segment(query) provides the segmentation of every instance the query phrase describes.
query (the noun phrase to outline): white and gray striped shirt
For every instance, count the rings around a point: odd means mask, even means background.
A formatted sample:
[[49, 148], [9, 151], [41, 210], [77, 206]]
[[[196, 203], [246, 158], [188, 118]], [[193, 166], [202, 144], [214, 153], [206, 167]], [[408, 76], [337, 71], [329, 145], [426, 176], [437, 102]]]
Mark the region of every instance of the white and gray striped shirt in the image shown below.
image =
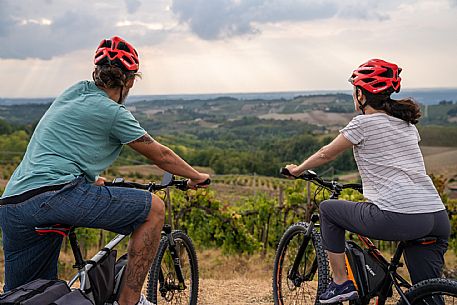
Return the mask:
[[353, 118], [345, 128], [341, 129], [340, 133], [354, 145], [353, 150], [355, 159], [362, 179], [364, 196], [383, 210], [407, 214], [427, 213], [439, 211], [445, 208], [430, 178], [426, 173], [423, 158], [418, 144], [420, 137], [415, 126], [402, 120], [383, 113], [377, 113], [368, 115], [360, 115]]

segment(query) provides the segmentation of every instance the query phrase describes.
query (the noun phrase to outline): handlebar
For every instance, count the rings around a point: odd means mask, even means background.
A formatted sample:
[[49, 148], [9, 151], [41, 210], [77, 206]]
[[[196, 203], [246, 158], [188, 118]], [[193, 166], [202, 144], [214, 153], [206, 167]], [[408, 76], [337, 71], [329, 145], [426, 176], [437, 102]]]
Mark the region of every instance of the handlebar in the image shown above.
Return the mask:
[[287, 168], [280, 168], [280, 174], [284, 176], [291, 177], [296, 179], [300, 179], [308, 181], [316, 182], [317, 184], [322, 186], [330, 190], [335, 192], [339, 192], [344, 189], [353, 189], [362, 193], [363, 191], [362, 184], [353, 184], [355, 183], [347, 184], [343, 184], [336, 182], [338, 181], [333, 181], [325, 180], [318, 176], [314, 171], [308, 170], [304, 172], [299, 176], [293, 176]]
[[[105, 182], [104, 185], [107, 186], [126, 187], [130, 188], [134, 188], [146, 190], [152, 192], [158, 191], [172, 186], [180, 190], [185, 191], [191, 188], [188, 185], [189, 179], [182, 179], [176, 180], [174, 176], [168, 173], [165, 173], [162, 180], [162, 183], [159, 184], [151, 182], [144, 184], [133, 182], [127, 182], [122, 178], [116, 178], [111, 182]], [[212, 179], [208, 179], [196, 185], [196, 188], [203, 187], [210, 185]]]

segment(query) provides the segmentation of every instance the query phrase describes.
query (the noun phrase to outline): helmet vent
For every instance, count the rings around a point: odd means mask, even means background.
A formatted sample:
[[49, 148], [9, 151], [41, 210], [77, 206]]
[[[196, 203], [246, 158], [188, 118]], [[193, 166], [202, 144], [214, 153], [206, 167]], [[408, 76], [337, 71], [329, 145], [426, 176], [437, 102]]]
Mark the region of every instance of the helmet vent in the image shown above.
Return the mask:
[[127, 52], [130, 52], [130, 50], [124, 42], [120, 41], [118, 44], [117, 48], [120, 50], [123, 50]]
[[383, 77], [390, 78], [391, 78], [395, 75], [393, 75], [393, 70], [390, 68], [384, 66], [382, 67], [386, 69], [386, 71], [380, 74], [379, 75]]
[[373, 70], [359, 70], [358, 73], [366, 75], [373, 73]]
[[134, 64], [133, 63], [131, 60], [131, 59], [124, 55], [122, 58], [127, 62], [130, 64]]
[[112, 43], [111, 40], [104, 40], [100, 46], [99, 48], [111, 48]]

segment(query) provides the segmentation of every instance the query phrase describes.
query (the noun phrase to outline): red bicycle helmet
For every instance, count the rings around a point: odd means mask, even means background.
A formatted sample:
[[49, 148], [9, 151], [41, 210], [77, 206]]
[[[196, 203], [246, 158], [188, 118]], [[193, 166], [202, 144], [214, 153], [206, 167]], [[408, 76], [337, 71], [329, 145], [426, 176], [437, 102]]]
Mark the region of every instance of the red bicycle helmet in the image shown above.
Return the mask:
[[115, 36], [110, 39], [106, 39], [101, 42], [95, 53], [94, 64], [97, 65], [114, 64], [125, 70], [134, 72], [138, 71], [139, 67], [139, 62], [138, 55], [137, 51], [133, 47], [133, 46], [121, 38], [116, 36]]
[[371, 59], [354, 70], [352, 75], [348, 80], [355, 86], [359, 86], [370, 92], [375, 94], [386, 91], [391, 88], [396, 92], [400, 92], [400, 85], [401, 79], [399, 75], [402, 69], [397, 66], [396, 64], [390, 63], [380, 59]]

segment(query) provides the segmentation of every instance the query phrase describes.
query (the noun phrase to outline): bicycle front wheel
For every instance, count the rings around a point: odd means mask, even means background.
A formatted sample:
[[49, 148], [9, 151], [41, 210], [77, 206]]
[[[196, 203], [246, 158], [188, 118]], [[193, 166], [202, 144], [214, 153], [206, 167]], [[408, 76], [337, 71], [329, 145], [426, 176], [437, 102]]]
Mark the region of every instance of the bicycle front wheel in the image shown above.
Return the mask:
[[[275, 305], [300, 304], [319, 304], [318, 297], [327, 288], [329, 281], [329, 268], [327, 256], [322, 246], [320, 235], [317, 231], [313, 229], [308, 243], [306, 245], [306, 233], [309, 223], [297, 223], [288, 228], [281, 239], [277, 250], [274, 264], [273, 281], [273, 294]], [[299, 249], [305, 240], [305, 248], [301, 261], [296, 260]], [[293, 269], [294, 264], [299, 267], [295, 270]]]
[[[409, 289], [406, 293], [406, 297], [411, 305], [457, 305], [457, 281], [449, 279], [441, 278], [432, 278], [434, 279], [425, 280], [418, 283]], [[396, 305], [403, 305], [407, 303], [402, 300], [401, 299]]]
[[[169, 242], [166, 236], [161, 239], [158, 251], [148, 276], [147, 291], [147, 299], [158, 305], [161, 304], [185, 304], [192, 305], [197, 304], [199, 279], [198, 278], [198, 263], [196, 253], [190, 237], [181, 231], [177, 230], [172, 232], [173, 239], [175, 244], [176, 253], [179, 258], [179, 271], [173, 262], [177, 262], [173, 258], [169, 248]], [[180, 271], [184, 279], [184, 284], [180, 283], [177, 275]]]

